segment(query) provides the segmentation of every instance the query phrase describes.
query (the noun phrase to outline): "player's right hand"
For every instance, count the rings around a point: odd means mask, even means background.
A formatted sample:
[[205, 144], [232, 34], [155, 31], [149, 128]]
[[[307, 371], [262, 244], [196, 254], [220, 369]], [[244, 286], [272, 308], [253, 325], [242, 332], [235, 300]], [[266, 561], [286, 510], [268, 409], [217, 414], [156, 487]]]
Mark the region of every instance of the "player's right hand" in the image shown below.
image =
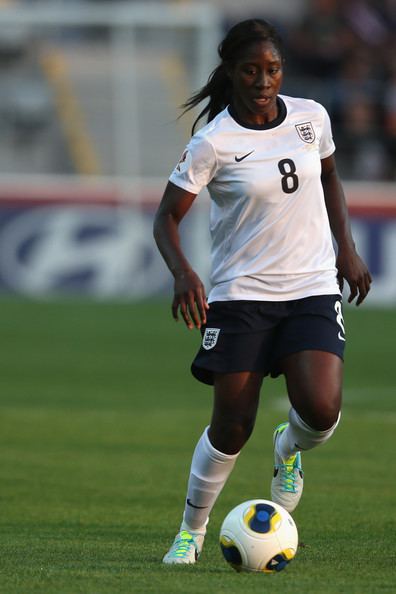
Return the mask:
[[206, 324], [206, 312], [209, 308], [206, 296], [205, 288], [202, 282], [196, 273], [192, 270], [184, 270], [175, 274], [174, 289], [174, 297], [172, 305], [172, 315], [177, 322], [179, 311], [187, 327], [192, 330], [195, 327], [199, 329], [202, 325]]

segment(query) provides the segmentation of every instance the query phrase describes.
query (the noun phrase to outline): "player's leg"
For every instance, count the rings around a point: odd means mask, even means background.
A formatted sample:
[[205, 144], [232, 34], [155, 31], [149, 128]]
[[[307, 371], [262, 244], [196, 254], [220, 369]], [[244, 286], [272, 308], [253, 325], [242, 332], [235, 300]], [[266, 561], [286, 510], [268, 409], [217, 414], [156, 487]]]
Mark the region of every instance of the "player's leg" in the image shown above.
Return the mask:
[[253, 430], [256, 418], [259, 401], [260, 391], [263, 379], [263, 374], [255, 372], [240, 372], [236, 373], [215, 374], [214, 389], [214, 402], [212, 416], [209, 431], [210, 440], [214, 447], [230, 455], [237, 454], [248, 440]]
[[240, 372], [225, 374], [215, 374], [214, 383], [214, 406], [210, 425], [203, 433], [198, 442], [193, 455], [188, 484], [185, 507], [181, 527], [171, 548], [164, 558], [164, 563], [194, 563], [201, 552], [209, 516], [215, 502], [232, 470], [241, 449], [250, 436], [253, 429], [256, 416], [262, 379], [262, 374], [251, 372]]
[[291, 511], [296, 507], [301, 496], [303, 485], [300, 451], [309, 450], [325, 442], [333, 435], [338, 423], [340, 412], [342, 392], [343, 361], [336, 355], [325, 351], [307, 350], [287, 356], [282, 362], [282, 370], [285, 375], [289, 398], [292, 406], [289, 413], [289, 422], [281, 425], [275, 430], [274, 438], [275, 460], [274, 477], [272, 483], [272, 499]]
[[[343, 363], [341, 357], [329, 352], [308, 350], [293, 354], [286, 358], [283, 363], [283, 368], [286, 379], [288, 394], [293, 408], [305, 423], [319, 433], [325, 433], [331, 429], [337, 421], [340, 413], [342, 397]], [[299, 441], [305, 441], [305, 447], [301, 444], [303, 449], [309, 449], [322, 442], [312, 441], [301, 433]]]

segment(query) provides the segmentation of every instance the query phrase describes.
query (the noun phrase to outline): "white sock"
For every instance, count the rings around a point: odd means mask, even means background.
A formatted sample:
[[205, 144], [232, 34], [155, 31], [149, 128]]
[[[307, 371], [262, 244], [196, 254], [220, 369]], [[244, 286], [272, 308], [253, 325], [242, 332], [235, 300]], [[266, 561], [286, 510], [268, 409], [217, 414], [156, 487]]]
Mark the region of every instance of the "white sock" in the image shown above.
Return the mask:
[[205, 535], [209, 515], [225, 483], [233, 468], [239, 453], [232, 455], [225, 454], [215, 449], [210, 442], [208, 435], [208, 427], [207, 427], [198, 442], [193, 455], [188, 485], [186, 502], [181, 530], [187, 530], [195, 534]]
[[303, 421], [293, 407], [289, 412], [289, 425], [281, 434], [277, 440], [276, 449], [281, 458], [285, 460], [298, 452], [311, 449], [327, 441], [333, 434], [339, 423], [341, 414], [340, 412], [336, 422], [333, 426], [326, 430], [320, 431], [313, 429]]

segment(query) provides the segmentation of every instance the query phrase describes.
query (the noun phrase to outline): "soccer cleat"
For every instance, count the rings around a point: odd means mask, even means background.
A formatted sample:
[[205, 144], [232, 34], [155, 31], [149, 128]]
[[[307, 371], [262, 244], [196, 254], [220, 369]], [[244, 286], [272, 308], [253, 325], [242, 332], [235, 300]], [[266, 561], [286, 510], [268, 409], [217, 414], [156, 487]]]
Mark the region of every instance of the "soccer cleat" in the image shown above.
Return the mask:
[[194, 564], [198, 559], [202, 548], [204, 536], [202, 535], [192, 535], [189, 531], [183, 530], [176, 535], [176, 536], [173, 544], [162, 560], [164, 564]]
[[277, 452], [276, 445], [277, 440], [282, 432], [287, 428], [288, 423], [281, 423], [275, 430], [273, 439], [275, 464], [274, 465], [274, 474], [271, 486], [271, 499], [286, 509], [290, 514], [297, 506], [301, 497], [303, 489], [303, 473], [301, 463], [301, 454], [298, 452], [286, 460], [282, 459]]

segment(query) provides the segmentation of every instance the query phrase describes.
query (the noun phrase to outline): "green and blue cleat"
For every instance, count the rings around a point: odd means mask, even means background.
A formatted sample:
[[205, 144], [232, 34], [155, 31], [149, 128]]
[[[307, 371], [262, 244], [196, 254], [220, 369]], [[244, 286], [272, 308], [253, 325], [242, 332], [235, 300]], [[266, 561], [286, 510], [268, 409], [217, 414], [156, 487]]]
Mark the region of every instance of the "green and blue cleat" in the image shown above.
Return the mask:
[[273, 438], [274, 450], [274, 473], [271, 486], [271, 499], [286, 509], [290, 514], [297, 506], [301, 497], [303, 489], [303, 474], [301, 462], [301, 454], [298, 452], [284, 461], [279, 455], [276, 448], [276, 443], [280, 435], [288, 427], [288, 422], [280, 424], [275, 430]]
[[168, 564], [194, 564], [198, 559], [202, 548], [204, 537], [203, 535], [192, 535], [189, 531], [183, 530], [176, 535], [174, 542], [169, 550], [163, 558], [163, 563]]

